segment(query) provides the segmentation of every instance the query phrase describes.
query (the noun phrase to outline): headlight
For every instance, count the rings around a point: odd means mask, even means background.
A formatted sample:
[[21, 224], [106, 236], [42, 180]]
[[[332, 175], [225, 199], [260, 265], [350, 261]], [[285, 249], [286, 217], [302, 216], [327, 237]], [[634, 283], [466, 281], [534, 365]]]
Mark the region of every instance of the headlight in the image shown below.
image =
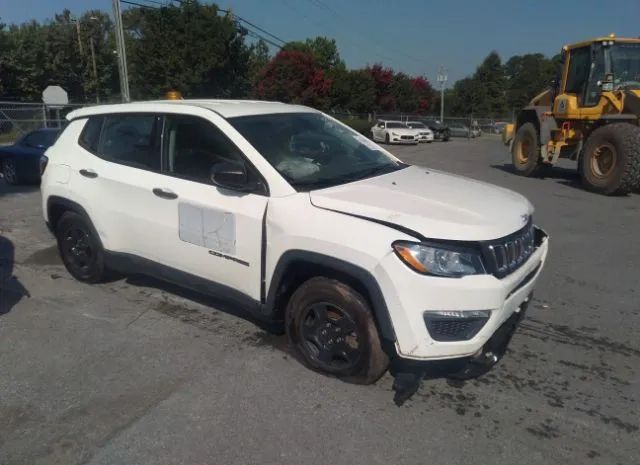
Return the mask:
[[397, 241], [392, 244], [393, 249], [401, 260], [408, 266], [419, 273], [447, 277], [459, 277], [467, 275], [484, 274], [485, 270], [479, 253], [471, 249], [464, 249], [452, 246], [409, 242], [405, 241]]
[[398, 136], [398, 134], [394, 132], [391, 132], [391, 135], [396, 136]]

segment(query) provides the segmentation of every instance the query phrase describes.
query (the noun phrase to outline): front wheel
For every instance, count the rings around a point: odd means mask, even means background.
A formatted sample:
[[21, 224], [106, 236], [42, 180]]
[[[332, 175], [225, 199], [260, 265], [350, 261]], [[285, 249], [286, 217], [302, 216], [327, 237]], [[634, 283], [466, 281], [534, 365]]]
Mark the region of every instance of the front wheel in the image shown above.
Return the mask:
[[390, 138], [388, 132], [385, 136], [385, 144], [390, 144]]
[[302, 284], [294, 293], [288, 303], [286, 311], [286, 328], [290, 344], [306, 365], [316, 370], [336, 376], [346, 381], [358, 384], [371, 384], [381, 377], [388, 367], [389, 359], [383, 350], [378, 332], [369, 306], [364, 297], [352, 288], [337, 280], [324, 277], [315, 277]]
[[617, 123], [606, 125], [594, 130], [588, 138], [579, 160], [579, 173], [584, 187], [591, 191], [607, 195], [624, 195], [640, 187], [640, 128], [628, 123]]
[[533, 123], [524, 123], [518, 130], [515, 137], [512, 148], [512, 163], [516, 174], [523, 176], [533, 176], [538, 172], [541, 165], [540, 149], [537, 129]]

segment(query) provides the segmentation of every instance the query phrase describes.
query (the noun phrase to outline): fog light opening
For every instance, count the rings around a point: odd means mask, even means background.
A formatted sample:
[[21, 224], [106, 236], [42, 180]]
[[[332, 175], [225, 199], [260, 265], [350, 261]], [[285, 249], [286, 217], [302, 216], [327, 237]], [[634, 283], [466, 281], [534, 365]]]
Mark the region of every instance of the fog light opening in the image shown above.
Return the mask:
[[472, 339], [484, 326], [490, 317], [491, 311], [487, 310], [473, 310], [469, 311], [433, 311], [425, 312], [423, 316], [427, 329], [432, 339], [436, 341], [443, 342], [463, 341]]

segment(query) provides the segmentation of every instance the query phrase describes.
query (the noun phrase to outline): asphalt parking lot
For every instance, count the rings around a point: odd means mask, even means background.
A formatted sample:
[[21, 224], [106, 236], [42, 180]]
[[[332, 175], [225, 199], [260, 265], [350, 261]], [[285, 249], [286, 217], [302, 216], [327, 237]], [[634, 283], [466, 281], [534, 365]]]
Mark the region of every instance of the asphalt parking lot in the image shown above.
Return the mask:
[[623, 464], [639, 463], [640, 371], [640, 194], [616, 199], [582, 191], [572, 170], [558, 167], [547, 179], [523, 179], [509, 172], [507, 152], [495, 138], [485, 137], [472, 141], [462, 140], [390, 149], [406, 161], [502, 185], [526, 195], [536, 207], [535, 219], [551, 236], [550, 256], [526, 320], [522, 323], [504, 360], [483, 378], [460, 385], [443, 379], [425, 381], [416, 395], [399, 408], [392, 402], [392, 377], [387, 375], [373, 386], [354, 386], [308, 371], [287, 353], [285, 336], [274, 336], [230, 309], [222, 311], [210, 300], [150, 279], [130, 278], [92, 287], [72, 280], [58, 259], [53, 240], [42, 222], [38, 188], [9, 188], [0, 181], [0, 250], [5, 272], [13, 273], [0, 290], [5, 307], [0, 312], [0, 464], [153, 464], [270, 463]]

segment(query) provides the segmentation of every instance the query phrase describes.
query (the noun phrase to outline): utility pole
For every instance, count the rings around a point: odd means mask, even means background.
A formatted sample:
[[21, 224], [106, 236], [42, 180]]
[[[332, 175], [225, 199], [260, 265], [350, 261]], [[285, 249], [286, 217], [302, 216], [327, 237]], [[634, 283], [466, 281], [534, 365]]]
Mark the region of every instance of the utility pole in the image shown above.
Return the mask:
[[71, 21], [75, 22], [76, 27], [77, 35], [79, 50], [81, 56], [84, 54], [83, 49], [81, 38], [80, 22], [78, 18], [72, 17]]
[[447, 74], [447, 70], [442, 66], [441, 66], [438, 73], [437, 80], [440, 84], [441, 97], [440, 104], [440, 123], [444, 125], [444, 92], [445, 84], [448, 78]]
[[98, 78], [96, 61], [95, 54], [94, 41], [93, 37], [90, 37], [90, 48], [92, 64], [94, 82], [94, 86], [96, 94], [96, 103], [98, 104], [100, 103], [99, 90], [99, 83]]
[[125, 44], [120, 0], [113, 0], [113, 6], [115, 26], [119, 71], [121, 94], [122, 100], [129, 103], [130, 99], [127, 65]]

